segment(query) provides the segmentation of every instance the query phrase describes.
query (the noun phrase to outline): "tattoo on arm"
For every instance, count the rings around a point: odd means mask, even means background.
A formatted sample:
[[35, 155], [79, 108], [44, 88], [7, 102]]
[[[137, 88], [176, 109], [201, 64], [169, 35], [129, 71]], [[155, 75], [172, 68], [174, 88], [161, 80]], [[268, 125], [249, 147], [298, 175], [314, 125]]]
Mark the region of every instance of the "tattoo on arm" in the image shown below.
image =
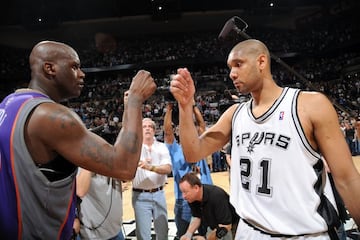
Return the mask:
[[64, 130], [68, 127], [70, 127], [76, 125], [78, 122], [74, 118], [68, 111], [62, 110], [55, 110], [57, 111], [50, 112], [48, 116], [48, 117], [54, 124], [59, 123], [60, 123], [60, 127]]
[[113, 156], [110, 156], [107, 152], [102, 149], [102, 145], [100, 145], [95, 141], [89, 140], [91, 141], [86, 141], [80, 149], [81, 154], [84, 158], [89, 159], [95, 162], [100, 163], [101, 163], [106, 166], [110, 169], [112, 169], [114, 161]]
[[122, 132], [121, 135], [118, 136], [118, 140], [119, 140], [121, 145], [125, 148], [125, 150], [133, 154], [135, 154], [138, 150], [139, 152], [139, 138], [137, 134], [133, 132]]

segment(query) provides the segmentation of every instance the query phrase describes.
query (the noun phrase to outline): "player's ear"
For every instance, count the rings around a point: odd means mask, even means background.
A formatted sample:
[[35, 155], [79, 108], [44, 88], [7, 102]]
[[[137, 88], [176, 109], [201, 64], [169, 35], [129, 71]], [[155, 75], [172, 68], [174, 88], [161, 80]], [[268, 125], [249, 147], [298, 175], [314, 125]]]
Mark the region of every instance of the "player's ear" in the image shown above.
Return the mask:
[[258, 58], [258, 62], [259, 68], [260, 70], [264, 70], [266, 66], [268, 63], [267, 58], [265, 54], [260, 54]]
[[45, 62], [43, 66], [43, 69], [46, 74], [50, 75], [54, 75], [55, 73], [55, 68], [53, 63], [51, 62]]

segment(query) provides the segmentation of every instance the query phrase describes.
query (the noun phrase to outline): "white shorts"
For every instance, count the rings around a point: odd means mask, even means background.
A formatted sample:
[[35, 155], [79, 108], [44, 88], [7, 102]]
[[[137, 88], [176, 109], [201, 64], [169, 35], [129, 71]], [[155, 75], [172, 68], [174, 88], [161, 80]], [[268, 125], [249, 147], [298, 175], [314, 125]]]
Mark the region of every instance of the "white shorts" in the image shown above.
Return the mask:
[[270, 235], [266, 234], [263, 233], [258, 230], [256, 230], [250, 226], [241, 219], [240, 219], [236, 233], [235, 240], [283, 240], [287, 239], [296, 240], [329, 240], [330, 238], [327, 232], [310, 235], [302, 236], [298, 236], [289, 238], [285, 237], [274, 237]]

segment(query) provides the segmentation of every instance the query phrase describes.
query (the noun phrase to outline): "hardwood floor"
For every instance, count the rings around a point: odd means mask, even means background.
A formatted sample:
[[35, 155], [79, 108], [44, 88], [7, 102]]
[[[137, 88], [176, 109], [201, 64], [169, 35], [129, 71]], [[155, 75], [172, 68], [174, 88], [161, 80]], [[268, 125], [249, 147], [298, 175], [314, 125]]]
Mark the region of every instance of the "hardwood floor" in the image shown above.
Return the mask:
[[[134, 213], [133, 208], [131, 202], [131, 196], [132, 192], [131, 189], [132, 187], [130, 182], [126, 184], [128, 188], [127, 190], [123, 192], [123, 218], [124, 222], [130, 221], [134, 219]], [[173, 220], [174, 216], [174, 211], [173, 213], [175, 199], [174, 196], [174, 182], [172, 177], [168, 177], [168, 182], [165, 186], [165, 191], [167, 203], [168, 211], [168, 218]], [[221, 187], [225, 190], [228, 191], [229, 188], [228, 173], [229, 172], [225, 171], [223, 172], [211, 173], [212, 177], [214, 184], [215, 184]]]

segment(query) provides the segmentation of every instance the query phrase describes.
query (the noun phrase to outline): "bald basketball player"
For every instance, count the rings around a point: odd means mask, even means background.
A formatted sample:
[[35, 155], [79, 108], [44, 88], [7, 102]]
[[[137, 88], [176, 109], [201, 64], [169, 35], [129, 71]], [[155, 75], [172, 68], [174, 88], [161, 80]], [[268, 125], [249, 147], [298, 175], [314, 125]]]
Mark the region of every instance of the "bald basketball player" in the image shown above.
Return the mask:
[[260, 41], [252, 39], [240, 42], [230, 52], [227, 61], [230, 71], [230, 76], [236, 89], [243, 94], [250, 93], [252, 98], [247, 102], [231, 106], [220, 118], [217, 123], [202, 134], [198, 136], [192, 117], [192, 101], [195, 91], [194, 82], [187, 68], [179, 68], [172, 81], [170, 89], [179, 104], [180, 136], [186, 158], [189, 162], [195, 162], [215, 151], [221, 149], [230, 139], [232, 144], [231, 155], [231, 176], [230, 199], [241, 219], [238, 228], [236, 239], [256, 240], [277, 238], [316, 239], [337, 239], [336, 230], [340, 225], [339, 211], [344, 210], [334, 196], [335, 188], [331, 183], [321, 158], [323, 156], [326, 160], [335, 182], [336, 187], [355, 222], [360, 225], [360, 176], [354, 165], [349, 149], [341, 132], [336, 111], [326, 96], [316, 92], [306, 92], [296, 89], [278, 86], [272, 77], [270, 65], [270, 55], [267, 47]]
[[133, 79], [128, 94], [128, 101], [123, 118], [123, 126], [114, 145], [110, 145], [102, 138], [87, 130], [78, 115], [59, 103], [63, 100], [79, 96], [84, 85], [85, 74], [80, 67], [80, 62], [77, 52], [72, 48], [64, 43], [49, 41], [44, 41], [35, 45], [30, 55], [31, 80], [28, 89], [20, 89], [6, 97], [0, 105], [0, 219], [0, 235], [2, 239], [71, 239], [75, 210], [75, 178], [78, 166], [93, 172], [123, 180], [131, 180], [135, 175], [140, 157], [142, 141], [142, 115], [141, 108], [144, 101], [153, 94], [156, 88], [154, 81], [149, 72], [143, 70], [139, 71]]

